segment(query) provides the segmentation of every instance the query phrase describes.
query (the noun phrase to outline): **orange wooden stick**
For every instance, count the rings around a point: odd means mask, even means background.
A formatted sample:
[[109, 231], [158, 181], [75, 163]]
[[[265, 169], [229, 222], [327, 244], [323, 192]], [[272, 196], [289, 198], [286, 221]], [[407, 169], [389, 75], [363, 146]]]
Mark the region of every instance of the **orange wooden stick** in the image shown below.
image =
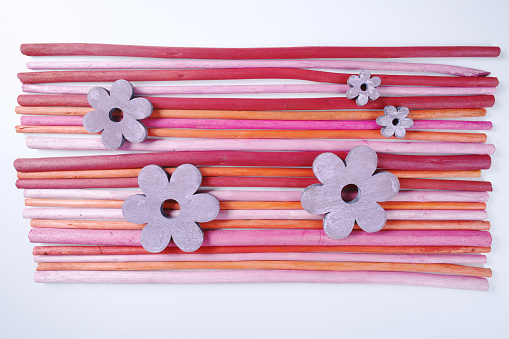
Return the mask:
[[[379, 203], [384, 209], [393, 210], [391, 209], [406, 210], [421, 210], [425, 209], [434, 210], [482, 210], [486, 209], [486, 203], [479, 202], [410, 202], [388, 201]], [[40, 207], [61, 207], [84, 208], [122, 208], [123, 200], [96, 200], [74, 199], [25, 199], [25, 206]], [[302, 209], [301, 201], [220, 201], [220, 208], [223, 210], [240, 210], [265, 209], [276, 210], [280, 209], [285, 210], [291, 210]], [[178, 203], [165, 203], [163, 207], [166, 209], [180, 209]]]
[[[278, 220], [277, 223], [272, 220], [255, 219], [253, 220], [216, 220], [200, 224], [203, 229], [239, 229], [244, 228], [267, 229], [323, 229], [323, 221], [319, 220]], [[388, 220], [383, 230], [430, 230], [434, 229], [453, 230], [490, 230], [490, 222], [487, 221], [461, 220], [456, 221], [452, 220]], [[62, 220], [40, 219], [32, 219], [30, 222], [31, 227], [42, 228], [64, 228], [87, 229], [131, 229], [136, 230], [143, 229], [144, 224], [135, 224], [125, 221], [82, 220]], [[360, 229], [356, 224], [354, 229]]]
[[121, 270], [126, 271], [159, 270], [202, 269], [270, 269], [327, 271], [384, 271], [425, 272], [463, 275], [481, 277], [491, 277], [491, 269], [487, 268], [474, 267], [451, 264], [440, 264], [418, 263], [414, 264], [402, 263], [351, 262], [323, 262], [301, 261], [251, 261], [231, 262], [219, 261], [203, 262], [198, 261], [194, 262], [116, 262], [96, 263], [92, 262], [62, 263], [38, 263], [37, 271], [81, 270], [94, 271], [100, 271]]
[[[262, 139], [387, 139], [377, 130], [222, 130], [200, 129], [181, 129], [159, 128], [148, 128], [148, 136], [165, 137], [191, 138]], [[445, 132], [411, 131], [407, 131], [406, 135], [402, 140], [436, 141], [459, 142], [486, 142], [488, 136], [484, 133], [467, 133]], [[16, 125], [16, 133], [49, 133], [72, 134], [91, 134], [84, 127], [76, 126], [34, 126]]]
[[[274, 168], [252, 167], [200, 167], [203, 176], [265, 176], [288, 177], [315, 177], [311, 168]], [[118, 178], [137, 177], [141, 169], [135, 169], [96, 170], [78, 171], [59, 171], [37, 172], [18, 172], [16, 176], [20, 179], [68, 179], [91, 178]], [[481, 170], [459, 171], [424, 171], [402, 170], [387, 170], [400, 178], [449, 178], [472, 177], [481, 177]], [[175, 167], [168, 167], [164, 169], [170, 174], [174, 173]]]
[[[228, 111], [206, 110], [154, 110], [150, 118], [196, 118], [219, 119], [239, 119], [262, 120], [374, 120], [379, 116], [383, 115], [383, 111], [274, 111]], [[451, 118], [484, 117], [486, 114], [486, 109], [480, 108], [478, 109], [446, 109], [424, 110], [412, 110], [408, 117], [414, 119], [438, 119]], [[38, 115], [67, 115], [82, 116], [92, 110], [90, 108], [82, 107], [45, 107], [17, 106], [15, 110], [17, 114]]]

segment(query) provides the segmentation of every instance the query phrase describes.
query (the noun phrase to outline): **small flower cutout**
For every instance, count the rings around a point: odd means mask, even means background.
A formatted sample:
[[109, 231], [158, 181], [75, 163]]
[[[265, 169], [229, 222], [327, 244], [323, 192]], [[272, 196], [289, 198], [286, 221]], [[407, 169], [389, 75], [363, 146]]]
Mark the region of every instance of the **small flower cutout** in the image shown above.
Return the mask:
[[[102, 131], [101, 138], [103, 144], [107, 149], [114, 150], [120, 148], [126, 139], [131, 142], [136, 143], [144, 141], [147, 136], [147, 128], [139, 120], [146, 118], [152, 113], [152, 105], [149, 100], [142, 98], [134, 98], [134, 89], [131, 83], [125, 80], [116, 80], [111, 87], [111, 92], [101, 87], [94, 87], [88, 92], [87, 99], [89, 103], [95, 110], [87, 113], [83, 119], [83, 125], [88, 132], [97, 133]], [[115, 110], [120, 110], [123, 114], [123, 118], [118, 122], [113, 114]]]
[[406, 128], [409, 128], [413, 126], [413, 120], [406, 117], [409, 113], [409, 109], [407, 107], [403, 107], [385, 106], [384, 111], [384, 116], [377, 117], [376, 122], [378, 125], [383, 126], [381, 129], [381, 134], [385, 137], [390, 137], [394, 135], [398, 138], [403, 138], [406, 134]]
[[[386, 215], [384, 209], [377, 203], [389, 200], [397, 194], [400, 188], [399, 181], [391, 172], [380, 172], [373, 175], [377, 167], [377, 156], [375, 151], [366, 146], [357, 146], [350, 151], [344, 163], [339, 157], [332, 153], [323, 153], [316, 157], [313, 163], [313, 172], [322, 184], [309, 185], [302, 193], [301, 202], [304, 210], [312, 214], [325, 214], [323, 220], [323, 227], [326, 234], [333, 239], [342, 239], [350, 234], [356, 222], [365, 232], [376, 232], [383, 228], [386, 222]], [[355, 189], [357, 189], [357, 194], [355, 197]]]
[[[165, 249], [172, 238], [176, 245], [185, 252], [193, 252], [201, 246], [204, 238], [203, 232], [198, 222], [207, 222], [216, 218], [220, 209], [219, 202], [215, 196], [207, 193], [195, 194], [201, 184], [202, 176], [198, 168], [190, 164], [185, 164], [176, 168], [170, 179], [164, 169], [156, 165], [148, 165], [141, 170], [138, 177], [138, 183], [144, 194], [133, 195], [124, 201], [122, 208], [122, 212], [125, 219], [133, 223], [147, 223], [141, 234], [141, 244], [148, 252], [159, 252]], [[179, 203], [180, 211], [175, 210], [168, 214], [162, 209], [165, 202]]]
[[371, 73], [367, 70], [362, 70], [359, 75], [360, 76], [354, 75], [350, 76], [347, 82], [350, 88], [346, 93], [346, 97], [349, 99], [357, 98], [356, 102], [358, 106], [363, 106], [368, 103], [369, 100], [375, 100], [379, 98], [380, 94], [377, 88], [381, 83], [381, 79], [378, 77], [371, 77]]

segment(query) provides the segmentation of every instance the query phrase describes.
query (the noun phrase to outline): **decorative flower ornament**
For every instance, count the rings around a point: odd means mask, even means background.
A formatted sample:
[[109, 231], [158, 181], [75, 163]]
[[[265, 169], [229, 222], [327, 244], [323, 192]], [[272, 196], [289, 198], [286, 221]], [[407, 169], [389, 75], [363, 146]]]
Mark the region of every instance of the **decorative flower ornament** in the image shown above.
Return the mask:
[[[87, 113], [83, 119], [83, 125], [88, 132], [97, 133], [102, 131], [101, 138], [103, 144], [107, 149], [114, 150], [120, 148], [126, 139], [131, 142], [136, 143], [144, 141], [147, 136], [147, 130], [144, 124], [138, 120], [146, 118], [152, 113], [152, 105], [149, 100], [142, 98], [134, 98], [134, 90], [132, 84], [125, 80], [116, 80], [111, 87], [111, 93], [107, 90], [101, 87], [94, 87], [88, 92], [87, 99], [89, 103], [95, 110]], [[123, 117], [120, 121], [116, 121], [113, 116], [113, 112], [118, 109], [123, 112]]]
[[346, 93], [346, 98], [351, 99], [357, 98], [356, 102], [358, 106], [364, 106], [370, 99], [375, 100], [379, 98], [380, 94], [376, 87], [378, 87], [381, 83], [381, 79], [378, 77], [371, 77], [371, 73], [367, 70], [362, 70], [359, 75], [360, 76], [354, 75], [350, 76], [346, 83], [351, 87]]
[[384, 111], [384, 116], [377, 117], [376, 122], [378, 125], [383, 126], [381, 129], [381, 134], [385, 137], [390, 137], [394, 135], [398, 138], [403, 138], [406, 134], [406, 128], [409, 128], [413, 126], [413, 120], [406, 117], [409, 113], [409, 108], [401, 106], [397, 108], [393, 106], [385, 106]]
[[[366, 146], [357, 146], [350, 151], [346, 159], [346, 165], [339, 157], [332, 153], [323, 153], [316, 157], [313, 163], [313, 172], [322, 184], [309, 185], [302, 193], [301, 202], [304, 209], [311, 214], [325, 214], [323, 221], [323, 227], [326, 234], [333, 239], [340, 239], [349, 235], [353, 229], [355, 221], [365, 232], [376, 232], [383, 228], [386, 222], [386, 215], [384, 209], [377, 203], [392, 199], [398, 192], [400, 187], [398, 178], [390, 172], [381, 172], [373, 175], [377, 167], [377, 156], [375, 151]], [[354, 198], [350, 192], [350, 199], [343, 198], [341, 193], [349, 193], [344, 189], [349, 187], [357, 188], [358, 192]]]
[[[147, 223], [141, 234], [141, 244], [149, 252], [159, 252], [166, 248], [172, 238], [177, 246], [183, 251], [190, 252], [197, 250], [202, 244], [204, 237], [203, 232], [198, 222], [207, 222], [216, 218], [220, 210], [219, 201], [213, 195], [206, 193], [195, 194], [202, 182], [202, 175], [198, 168], [190, 164], [185, 164], [176, 168], [170, 179], [164, 169], [156, 165], [148, 165], [141, 170], [138, 177], [138, 183], [144, 194], [133, 195], [124, 201], [122, 208], [122, 212], [125, 219], [133, 223]], [[173, 211], [169, 217], [163, 210], [163, 204], [168, 200], [175, 200], [180, 206], [180, 211]]]

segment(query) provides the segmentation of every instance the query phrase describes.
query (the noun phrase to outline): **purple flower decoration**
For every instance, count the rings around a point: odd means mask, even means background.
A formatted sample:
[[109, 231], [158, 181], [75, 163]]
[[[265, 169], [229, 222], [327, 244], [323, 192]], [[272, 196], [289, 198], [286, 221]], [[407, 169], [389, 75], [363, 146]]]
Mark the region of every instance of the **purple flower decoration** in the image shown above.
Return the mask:
[[[398, 193], [400, 186], [397, 177], [389, 172], [380, 172], [373, 175], [377, 167], [377, 156], [375, 151], [366, 146], [357, 146], [350, 151], [346, 159], [346, 165], [339, 157], [332, 153], [323, 153], [316, 157], [313, 163], [313, 172], [322, 184], [309, 185], [302, 193], [301, 202], [304, 210], [312, 214], [325, 214], [323, 221], [323, 227], [326, 234], [333, 239], [339, 239], [344, 238], [350, 234], [356, 222], [365, 232], [376, 232], [383, 228], [386, 222], [386, 215], [384, 209], [377, 203], [391, 199]], [[355, 189], [357, 189], [357, 194], [355, 197]], [[348, 191], [349, 188], [354, 190]]]
[[[107, 90], [101, 87], [94, 87], [88, 92], [87, 99], [89, 103], [95, 110], [87, 113], [83, 119], [83, 125], [88, 132], [97, 133], [102, 131], [101, 138], [103, 144], [107, 149], [114, 150], [120, 148], [126, 139], [131, 142], [136, 143], [144, 141], [147, 136], [147, 130], [144, 124], [138, 120], [146, 118], [152, 113], [152, 105], [149, 100], [142, 98], [134, 98], [134, 90], [132, 84], [125, 80], [116, 80], [111, 87], [111, 93]], [[123, 117], [120, 121], [116, 121], [113, 116], [113, 112], [118, 109], [123, 113]]]
[[357, 98], [356, 102], [358, 106], [364, 106], [370, 100], [375, 100], [379, 98], [380, 94], [376, 87], [378, 87], [381, 83], [381, 79], [378, 77], [371, 77], [371, 73], [367, 70], [362, 70], [359, 75], [360, 76], [354, 75], [350, 76], [346, 83], [351, 87], [346, 93], [346, 98], [351, 99]]
[[384, 111], [384, 116], [377, 117], [376, 122], [378, 125], [383, 126], [381, 129], [381, 134], [385, 137], [390, 137], [394, 135], [398, 138], [403, 138], [406, 134], [406, 128], [409, 128], [413, 126], [413, 120], [406, 117], [409, 113], [409, 108], [401, 106], [397, 108], [393, 106], [385, 106]]
[[[141, 234], [141, 244], [148, 252], [159, 252], [165, 249], [172, 238], [176, 245], [185, 252], [193, 252], [201, 246], [204, 238], [203, 232], [198, 222], [207, 222], [216, 218], [220, 210], [219, 201], [213, 195], [206, 193], [195, 194], [201, 184], [202, 176], [198, 168], [190, 164], [185, 164], [176, 168], [170, 179], [164, 169], [156, 165], [148, 165], [141, 170], [138, 177], [138, 183], [144, 194], [133, 195], [124, 201], [122, 208], [122, 212], [125, 219], [133, 223], [147, 223]], [[180, 205], [180, 211], [175, 210], [169, 215], [162, 209], [166, 200], [175, 201]]]

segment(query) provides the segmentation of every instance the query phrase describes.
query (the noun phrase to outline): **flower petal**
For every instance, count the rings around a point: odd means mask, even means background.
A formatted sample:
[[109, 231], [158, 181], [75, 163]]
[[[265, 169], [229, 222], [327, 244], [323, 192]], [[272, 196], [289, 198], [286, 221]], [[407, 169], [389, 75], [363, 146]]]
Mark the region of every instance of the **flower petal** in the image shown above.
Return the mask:
[[369, 70], [361, 70], [361, 72], [359, 74], [359, 79], [364, 83], [368, 81], [371, 77], [371, 74]]
[[122, 132], [125, 138], [129, 141], [133, 143], [138, 143], [144, 141], [146, 138], [148, 133], [147, 129], [144, 124], [136, 120], [131, 118], [125, 117], [120, 123], [122, 128]]
[[111, 150], [115, 150], [121, 147], [123, 144], [125, 140], [121, 132], [116, 128], [111, 128], [106, 127], [103, 131], [101, 135], [101, 139], [102, 143], [106, 148]]
[[364, 94], [365, 93], [360, 93], [357, 98], [356, 100], [356, 104], [359, 106], [364, 106], [368, 101], [368, 95]]
[[362, 195], [363, 194], [367, 193], [374, 201], [381, 202], [387, 201], [393, 198], [399, 192], [400, 186], [398, 178], [393, 174], [389, 172], [380, 172], [370, 177], [368, 182], [363, 189]]
[[356, 207], [356, 216], [355, 218], [360, 228], [367, 232], [376, 232], [382, 229], [386, 222], [386, 215], [384, 210], [378, 203], [370, 201]]
[[182, 207], [181, 213], [185, 213], [185, 216], [189, 216], [189, 218], [197, 222], [207, 222], [212, 220], [216, 218], [220, 210], [220, 205], [218, 199], [214, 195], [206, 193], [201, 193], [199, 194], [195, 194], [189, 197], [189, 203]]
[[147, 215], [148, 209], [146, 204], [146, 196], [141, 194], [137, 194], [131, 196], [126, 199], [122, 205], [122, 214], [126, 220], [133, 223], [140, 224], [148, 222], [148, 213]]
[[334, 200], [341, 198], [341, 193], [336, 194], [334, 197], [330, 198], [330, 190], [324, 185], [318, 184], [314, 184], [309, 186], [305, 188], [301, 196], [301, 203], [304, 210], [311, 214], [324, 214], [330, 212], [332, 207], [337, 203]]
[[398, 126], [405, 128], [410, 128], [412, 127], [414, 123], [412, 119], [408, 118], [400, 118], [399, 120], [400, 122]]
[[405, 128], [403, 128], [399, 126], [395, 129], [394, 136], [395, 134], [396, 138], [404, 138], [406, 136], [406, 132]]
[[386, 116], [378, 116], [376, 119], [376, 123], [380, 126], [391, 126], [393, 118]]
[[357, 86], [350, 88], [346, 93], [346, 98], [351, 99], [353, 99], [357, 97], [361, 92], [361, 90], [359, 86]]
[[400, 119], [404, 118], [409, 114], [409, 110], [408, 108], [403, 106], [399, 106], [397, 109], [398, 113], [399, 113], [399, 117]]
[[318, 180], [324, 184], [333, 182], [337, 179], [343, 174], [345, 167], [343, 160], [333, 153], [327, 152], [328, 153], [323, 153], [317, 156], [313, 162], [313, 171]]
[[170, 220], [163, 222], [156, 222], [152, 221], [147, 224], [143, 229], [141, 233], [140, 240], [143, 247], [148, 251], [154, 253], [160, 252], [165, 249], [168, 245], [171, 239], [172, 233], [173, 228]]
[[374, 100], [378, 99], [380, 97], [380, 93], [379, 93], [378, 89], [375, 88], [370, 86], [369, 88], [368, 86], [367, 94], [369, 99]]
[[153, 107], [150, 101], [145, 98], [139, 97], [131, 100], [124, 105], [124, 113], [130, 117], [139, 120], [144, 119], [150, 116], [153, 110]]
[[94, 88], [90, 89], [87, 95], [87, 100], [92, 107], [97, 110], [103, 107], [104, 103], [109, 102], [110, 98], [110, 93], [105, 89], [101, 87], [92, 87]]
[[376, 152], [368, 146], [361, 145], [353, 148], [349, 153], [345, 161], [346, 163], [346, 172], [349, 179], [355, 179], [359, 178], [363, 179], [372, 175], [375, 171], [377, 167], [377, 161], [378, 161]]
[[389, 138], [393, 136], [395, 132], [395, 130], [394, 125], [393, 127], [391, 123], [390, 125], [382, 127], [381, 132], [381, 133], [384, 137]]
[[325, 214], [323, 221], [323, 228], [325, 232], [330, 238], [335, 239], [341, 239], [347, 237], [351, 232], [354, 226], [355, 218], [353, 214], [349, 213], [349, 209], [338, 209]]
[[381, 85], [381, 79], [378, 77], [373, 77], [366, 81], [368, 85], [369, 86], [375, 88]]
[[181, 220], [174, 228], [173, 235], [173, 239], [176, 245], [183, 251], [188, 252], [192, 252], [197, 250], [202, 244], [204, 239], [204, 235], [202, 230], [200, 226], [196, 223], [191, 221], [185, 220]]
[[391, 118], [391, 119], [396, 115], [398, 111], [395, 106], [394, 106], [389, 105], [384, 107], [384, 115]]
[[143, 168], [140, 172], [138, 176], [138, 182], [139, 186], [144, 193], [148, 195], [157, 195], [167, 190], [169, 186], [168, 174], [162, 167], [155, 165], [148, 165]]
[[172, 190], [178, 190], [180, 194], [185, 195], [189, 195], [193, 194], [197, 191], [200, 186], [202, 181], [202, 177], [201, 173], [198, 168], [193, 165], [189, 164], [184, 164], [177, 167], [173, 173], [170, 178], [170, 186]]
[[[88, 132], [93, 133], [97, 133], [102, 131], [108, 125], [109, 117], [101, 111], [91, 111], [86, 114], [83, 118], [82, 122], [84, 127]], [[107, 119], [108, 121], [105, 120]]]
[[362, 80], [360, 76], [354, 75], [353, 75], [349, 77], [347, 81], [347, 84], [352, 87], [360, 87], [363, 82], [364, 84], [364, 80]]
[[115, 81], [112, 85], [111, 90], [111, 95], [110, 95], [114, 101], [118, 103], [121, 102], [128, 102], [134, 95], [134, 89], [131, 83], [123, 79]]

